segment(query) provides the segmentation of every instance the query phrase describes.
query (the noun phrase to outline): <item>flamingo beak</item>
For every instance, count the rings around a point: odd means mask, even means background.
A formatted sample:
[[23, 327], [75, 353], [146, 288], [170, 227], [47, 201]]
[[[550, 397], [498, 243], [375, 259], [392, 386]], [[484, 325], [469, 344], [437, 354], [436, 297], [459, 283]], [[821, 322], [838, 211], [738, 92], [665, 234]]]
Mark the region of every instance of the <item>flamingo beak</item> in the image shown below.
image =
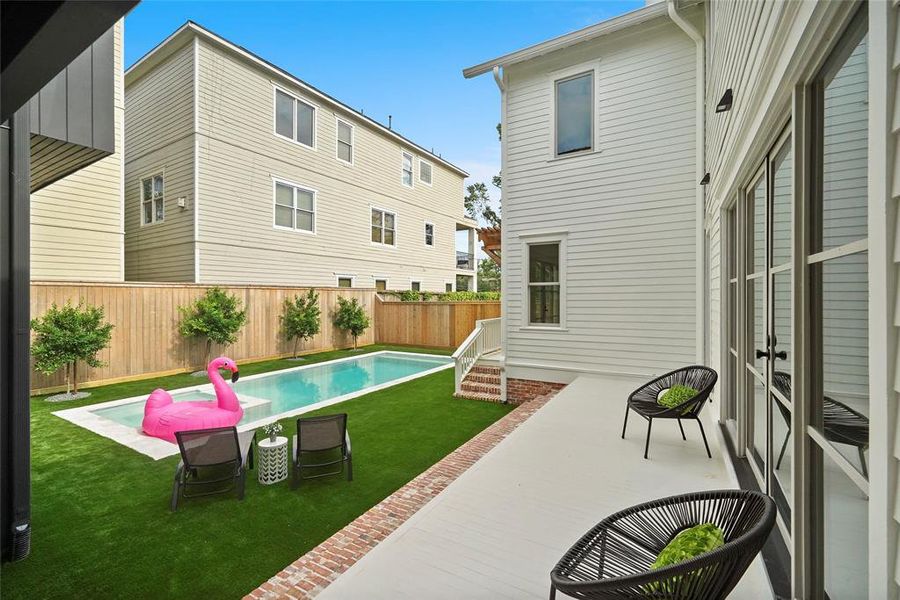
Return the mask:
[[231, 381], [232, 383], [236, 383], [239, 379], [239, 373], [237, 369], [235, 369], [232, 374]]

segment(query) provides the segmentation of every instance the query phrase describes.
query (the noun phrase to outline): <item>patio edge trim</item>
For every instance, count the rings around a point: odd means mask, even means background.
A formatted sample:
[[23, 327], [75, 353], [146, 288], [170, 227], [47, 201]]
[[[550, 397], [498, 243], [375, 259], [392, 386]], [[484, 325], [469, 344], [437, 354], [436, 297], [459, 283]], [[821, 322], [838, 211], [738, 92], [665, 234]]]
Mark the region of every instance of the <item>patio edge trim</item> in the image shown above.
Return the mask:
[[[254, 590], [245, 596], [245, 600], [253, 600], [283, 598], [312, 599], [391, 534], [535, 413], [557, 394], [557, 390], [523, 403], [469, 440], [367, 511]], [[465, 403], [473, 400], [458, 400]]]

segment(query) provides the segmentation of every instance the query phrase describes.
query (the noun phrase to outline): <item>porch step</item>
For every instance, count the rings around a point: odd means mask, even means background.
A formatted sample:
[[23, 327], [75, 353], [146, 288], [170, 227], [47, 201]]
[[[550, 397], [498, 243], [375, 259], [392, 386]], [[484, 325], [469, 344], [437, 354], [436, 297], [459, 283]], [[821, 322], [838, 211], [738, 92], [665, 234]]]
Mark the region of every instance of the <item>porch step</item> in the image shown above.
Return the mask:
[[462, 382], [460, 388], [460, 393], [456, 394], [456, 397], [496, 402], [501, 400], [500, 368], [476, 365], [470, 371]]

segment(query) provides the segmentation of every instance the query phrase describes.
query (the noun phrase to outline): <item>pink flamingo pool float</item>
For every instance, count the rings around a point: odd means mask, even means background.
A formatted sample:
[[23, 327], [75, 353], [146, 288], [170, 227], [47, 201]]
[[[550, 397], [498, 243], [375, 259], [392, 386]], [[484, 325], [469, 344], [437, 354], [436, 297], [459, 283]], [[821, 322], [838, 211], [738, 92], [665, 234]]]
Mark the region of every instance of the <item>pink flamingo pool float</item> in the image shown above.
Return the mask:
[[153, 391], [146, 401], [142, 429], [145, 434], [176, 443], [176, 431], [184, 431], [220, 427], [235, 426], [241, 419], [244, 413], [236, 395], [220, 374], [218, 369], [229, 369], [232, 373], [231, 383], [237, 382], [239, 376], [237, 364], [228, 357], [219, 357], [210, 362], [207, 368], [207, 374], [215, 390], [217, 399], [216, 403], [205, 401], [194, 401], [174, 402], [172, 396], [166, 391], [160, 388]]

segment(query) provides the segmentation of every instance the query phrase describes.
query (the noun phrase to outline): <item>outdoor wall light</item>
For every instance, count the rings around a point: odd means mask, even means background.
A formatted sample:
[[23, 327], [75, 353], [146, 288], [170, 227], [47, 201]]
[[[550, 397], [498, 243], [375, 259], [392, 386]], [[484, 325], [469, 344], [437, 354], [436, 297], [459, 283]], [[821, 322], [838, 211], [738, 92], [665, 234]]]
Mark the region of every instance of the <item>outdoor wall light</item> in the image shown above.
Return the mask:
[[699, 182], [701, 186], [703, 186], [707, 185], [710, 181], [710, 174], [708, 171]]
[[732, 106], [733, 102], [733, 93], [731, 88], [727, 89], [717, 105], [715, 111], [717, 113], [725, 112], [730, 110]]

